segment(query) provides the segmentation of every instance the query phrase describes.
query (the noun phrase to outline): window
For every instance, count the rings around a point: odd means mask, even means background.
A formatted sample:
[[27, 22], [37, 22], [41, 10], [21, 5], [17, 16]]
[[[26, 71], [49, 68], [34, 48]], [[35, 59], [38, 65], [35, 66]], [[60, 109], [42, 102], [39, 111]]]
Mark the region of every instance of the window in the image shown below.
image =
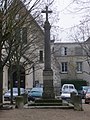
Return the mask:
[[15, 30], [15, 38], [19, 41], [21, 41], [26, 44], [27, 42], [27, 28], [26, 27], [22, 27], [22, 28], [17, 27]]
[[39, 61], [42, 62], [43, 62], [43, 51], [41, 49], [39, 52]]
[[63, 55], [67, 55], [67, 47], [62, 47], [61, 50], [61, 54]]
[[64, 47], [64, 55], [67, 55], [67, 47]]
[[78, 62], [76, 63], [77, 65], [77, 72], [82, 72], [82, 62]]
[[63, 62], [61, 63], [62, 67], [62, 72], [67, 72], [67, 62]]
[[22, 29], [22, 41], [25, 43], [27, 43], [27, 29], [28, 28], [24, 27]]
[[20, 28], [18, 26], [15, 30], [15, 38], [17, 42], [20, 42], [21, 38], [20, 33]]

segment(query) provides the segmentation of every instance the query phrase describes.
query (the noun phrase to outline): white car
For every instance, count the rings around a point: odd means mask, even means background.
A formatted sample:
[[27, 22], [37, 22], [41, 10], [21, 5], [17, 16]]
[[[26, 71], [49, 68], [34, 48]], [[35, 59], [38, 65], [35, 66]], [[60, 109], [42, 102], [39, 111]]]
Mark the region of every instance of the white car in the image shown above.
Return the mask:
[[71, 90], [67, 90], [69, 89], [62, 91], [61, 96], [61, 98], [67, 100], [65, 99], [70, 99], [71, 97], [71, 93], [74, 92], [75, 92], [76, 95], [78, 95], [78, 93], [76, 89], [73, 89], [73, 91]]
[[65, 91], [65, 89], [69, 91], [75, 90], [75, 86], [72, 84], [63, 84], [62, 89], [62, 91]]

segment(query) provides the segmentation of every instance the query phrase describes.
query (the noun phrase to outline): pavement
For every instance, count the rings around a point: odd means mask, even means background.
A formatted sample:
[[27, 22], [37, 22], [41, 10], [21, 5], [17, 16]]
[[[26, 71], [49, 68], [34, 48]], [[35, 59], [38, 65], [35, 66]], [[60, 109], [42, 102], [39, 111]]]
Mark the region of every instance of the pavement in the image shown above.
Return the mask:
[[0, 110], [0, 120], [73, 120], [71, 119], [76, 120], [90, 120], [90, 104], [83, 104], [83, 109], [85, 110], [81, 111], [76, 111], [73, 109], [36, 109], [38, 108], [34, 109], [23, 109], [25, 108], [20, 109], [12, 108], [14, 109], [4, 110]]

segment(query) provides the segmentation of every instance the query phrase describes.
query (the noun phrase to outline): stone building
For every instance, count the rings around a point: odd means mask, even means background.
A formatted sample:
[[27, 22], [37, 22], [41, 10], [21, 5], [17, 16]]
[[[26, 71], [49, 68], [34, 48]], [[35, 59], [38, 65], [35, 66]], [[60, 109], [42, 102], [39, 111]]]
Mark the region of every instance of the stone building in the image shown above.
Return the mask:
[[[24, 47], [22, 48], [26, 47], [24, 48], [26, 49], [21, 49], [22, 53], [23, 52], [23, 56], [20, 59], [20, 81], [21, 87], [27, 88], [31, 88], [38, 85], [43, 85], [43, 78], [44, 60], [44, 32], [42, 29], [33, 17], [28, 11], [24, 5], [21, 1], [18, 1], [13, 4], [12, 5], [10, 9], [9, 7], [10, 12], [12, 12], [13, 20], [14, 24], [20, 21], [20, 26], [17, 26], [15, 31], [15, 38], [17, 42], [19, 38], [20, 43], [18, 41], [18, 44], [21, 44]], [[17, 65], [14, 63], [17, 61], [12, 62], [12, 80], [10, 77], [11, 73], [8, 66], [6, 65], [3, 70], [3, 89], [6, 90], [10, 88], [10, 82], [13, 81], [13, 87], [17, 87], [18, 86], [17, 73]], [[60, 88], [60, 75], [59, 75], [57, 67], [53, 64], [53, 51], [54, 41], [51, 41], [51, 42], [52, 60], [51, 65], [53, 72], [53, 79], [54, 83], [55, 91], [58, 90], [55, 88]], [[5, 52], [6, 51], [2, 51], [4, 55]], [[10, 19], [8, 18], [9, 22], [11, 19], [10, 17]], [[22, 20], [23, 20], [23, 24], [22, 25]], [[26, 65], [23, 64], [26, 63]], [[19, 48], [18, 51], [19, 53]], [[23, 19], [24, 18], [24, 21]], [[24, 53], [23, 51], [24, 50]]]
[[[24, 49], [23, 57], [20, 60], [20, 66], [21, 74], [20, 72], [21, 87], [27, 88], [31, 88], [34, 86], [39, 85], [43, 85], [43, 78], [44, 60], [44, 33], [40, 26], [38, 25], [36, 21], [31, 15], [26, 8], [22, 2], [21, 1], [17, 10], [20, 9], [20, 12], [18, 12], [15, 13], [14, 17], [14, 21], [16, 21], [21, 20], [21, 19], [23, 15], [26, 15], [24, 22], [24, 23], [16, 33], [19, 33], [20, 36], [19, 36], [22, 41], [23, 44], [24, 42], [24, 47], [26, 46], [27, 49]], [[65, 43], [59, 42], [61, 43], [55, 43], [53, 39], [51, 42], [51, 65], [53, 72], [53, 80], [54, 86], [56, 93], [60, 93], [59, 92], [61, 85], [61, 81], [64, 80], [86, 80], [90, 85], [90, 62], [89, 58], [90, 54], [90, 39], [87, 40], [87, 41], [80, 43], [76, 42], [70, 43]], [[7, 89], [9, 88], [11, 79], [10, 78], [10, 74], [9, 67], [5, 66], [3, 70], [3, 89]], [[16, 66], [17, 65], [13, 64], [12, 71], [13, 75], [12, 79], [13, 83], [13, 87], [16, 87], [18, 83], [18, 81], [16, 78], [17, 74], [16, 73]], [[23, 63], [26, 63], [27, 63], [28, 64], [24, 66]], [[26, 58], [27, 58], [27, 62], [26, 62]]]
[[[43, 60], [44, 52], [43, 45], [44, 37], [44, 33], [40, 26], [38, 25], [36, 21], [29, 12], [21, 1], [17, 1], [19, 2], [12, 3], [12, 4], [8, 10], [9, 16], [12, 16], [13, 20], [12, 20], [14, 25], [19, 22], [20, 23], [15, 26], [15, 29], [14, 34], [15, 32], [14, 38], [17, 42], [18, 46], [20, 43], [20, 47], [19, 45], [17, 51], [18, 53], [22, 52], [23, 55], [22, 56], [20, 59], [20, 81], [21, 87], [27, 88], [31, 88], [37, 84], [43, 84], [43, 75], [42, 77], [44, 58]], [[3, 89], [5, 89], [5, 90], [10, 88], [10, 83], [11, 81], [9, 67], [6, 65], [3, 70]], [[13, 62], [12, 60], [12, 75], [13, 87], [17, 87], [18, 82], [17, 77], [17, 67], [15, 58]], [[8, 17], [8, 25], [10, 22], [11, 18]], [[4, 55], [5, 53], [5, 51], [1, 51], [3, 52]], [[16, 51], [16, 49], [14, 53], [15, 55]]]
[[54, 43], [53, 49], [54, 57], [54, 61], [55, 65], [58, 69], [59, 70], [58, 72], [60, 76], [60, 81], [67, 80], [86, 80], [90, 85], [90, 55], [89, 57], [90, 53], [90, 38], [84, 42], [78, 43], [80, 42], [75, 42], [71, 43], [71, 42], [66, 43], [68, 42], [61, 43], [63, 42], [58, 43]]

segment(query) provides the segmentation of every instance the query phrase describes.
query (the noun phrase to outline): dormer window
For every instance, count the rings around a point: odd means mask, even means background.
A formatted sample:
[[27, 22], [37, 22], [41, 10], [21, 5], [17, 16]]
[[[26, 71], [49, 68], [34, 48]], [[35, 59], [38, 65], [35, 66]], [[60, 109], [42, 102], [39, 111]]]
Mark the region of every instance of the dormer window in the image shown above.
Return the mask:
[[63, 55], [67, 55], [67, 47], [62, 47], [61, 50], [61, 54]]
[[64, 55], [67, 55], [67, 47], [64, 47]]

